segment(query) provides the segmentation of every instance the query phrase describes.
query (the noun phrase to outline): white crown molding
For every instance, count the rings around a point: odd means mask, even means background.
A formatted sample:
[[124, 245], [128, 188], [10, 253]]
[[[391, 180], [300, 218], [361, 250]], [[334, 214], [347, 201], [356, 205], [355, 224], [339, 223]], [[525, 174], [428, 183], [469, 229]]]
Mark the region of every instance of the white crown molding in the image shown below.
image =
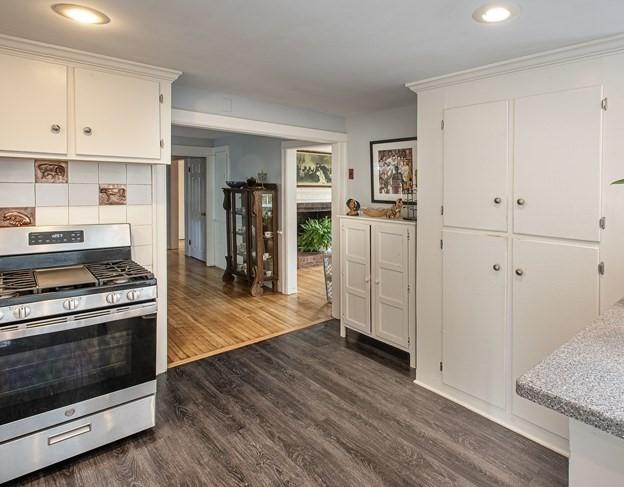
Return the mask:
[[173, 82], [183, 73], [176, 70], [149, 65], [69, 48], [11, 36], [0, 34], [0, 52], [4, 52], [32, 56], [69, 64], [77, 64], [110, 69], [133, 74], [152, 77]]
[[462, 83], [499, 76], [516, 72], [544, 67], [552, 65], [571, 63], [586, 59], [616, 54], [624, 51], [624, 33], [618, 35], [583, 43], [499, 62], [444, 75], [407, 83], [406, 87], [415, 92], [420, 92], [432, 89], [450, 86]]

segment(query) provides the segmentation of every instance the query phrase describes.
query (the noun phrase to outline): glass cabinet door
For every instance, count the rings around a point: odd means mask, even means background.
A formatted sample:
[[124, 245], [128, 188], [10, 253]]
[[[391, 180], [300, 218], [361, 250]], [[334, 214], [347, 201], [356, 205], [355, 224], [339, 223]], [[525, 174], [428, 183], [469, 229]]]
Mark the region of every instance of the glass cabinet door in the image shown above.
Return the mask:
[[232, 191], [232, 197], [233, 201], [232, 206], [232, 215], [233, 221], [232, 225], [234, 230], [233, 235], [233, 262], [235, 273], [242, 275], [247, 275], [247, 233], [246, 235], [248, 213], [245, 195], [244, 191]]

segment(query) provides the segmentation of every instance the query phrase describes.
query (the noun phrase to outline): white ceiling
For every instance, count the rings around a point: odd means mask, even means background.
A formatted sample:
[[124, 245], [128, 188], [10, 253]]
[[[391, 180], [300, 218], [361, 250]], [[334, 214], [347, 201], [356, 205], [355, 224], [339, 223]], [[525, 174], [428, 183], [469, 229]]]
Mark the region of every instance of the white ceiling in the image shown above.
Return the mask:
[[515, 0], [523, 12], [514, 22], [498, 25], [477, 24], [470, 16], [485, 0], [240, 0], [73, 0], [101, 10], [112, 18], [111, 24], [104, 26], [82, 26], [55, 15], [49, 8], [52, 0], [1, 0], [0, 5], [0, 32], [185, 71], [180, 83], [343, 115], [399, 105], [415, 99], [402, 85], [412, 81], [615, 34], [624, 30], [624, 0]]

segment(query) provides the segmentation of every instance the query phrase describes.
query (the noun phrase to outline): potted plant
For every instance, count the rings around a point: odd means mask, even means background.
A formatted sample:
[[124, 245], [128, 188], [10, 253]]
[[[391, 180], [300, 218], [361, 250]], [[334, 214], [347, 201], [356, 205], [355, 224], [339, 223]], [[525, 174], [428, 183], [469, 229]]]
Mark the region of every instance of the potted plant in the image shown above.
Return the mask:
[[302, 254], [298, 267], [308, 266], [303, 261], [316, 265], [322, 264], [322, 258], [321, 254], [326, 251], [331, 247], [332, 236], [331, 227], [331, 219], [328, 217], [317, 219], [309, 219], [301, 225], [298, 240], [298, 250]]

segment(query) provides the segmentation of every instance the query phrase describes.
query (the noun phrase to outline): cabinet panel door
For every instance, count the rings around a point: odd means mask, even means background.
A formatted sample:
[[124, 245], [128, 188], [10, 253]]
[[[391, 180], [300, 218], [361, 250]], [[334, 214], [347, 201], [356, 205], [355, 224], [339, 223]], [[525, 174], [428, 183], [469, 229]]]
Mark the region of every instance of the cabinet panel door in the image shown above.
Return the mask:
[[443, 381], [453, 387], [501, 408], [505, 408], [505, 350], [507, 265], [507, 238], [502, 236], [464, 233], [455, 231], [443, 231]]
[[509, 121], [507, 100], [464, 107], [452, 108], [445, 111], [444, 120], [444, 225], [449, 226], [477, 229], [507, 231], [507, 188], [509, 151], [508, 130]]
[[599, 241], [601, 179], [602, 111], [601, 107], [602, 89], [598, 86], [520, 98], [515, 103], [514, 229], [516, 233], [594, 241]]
[[[159, 83], [155, 81], [108, 73], [83, 69], [75, 69], [76, 151], [78, 155], [93, 155], [160, 159], [160, 146]], [[91, 133], [85, 133], [85, 128], [91, 128]]]
[[61, 65], [0, 54], [0, 105], [2, 112], [0, 119], [0, 150], [63, 154], [67, 154], [67, 68]]
[[[515, 385], [516, 379], [538, 363], [595, 319], [599, 312], [599, 277], [598, 273], [599, 253], [597, 248], [589, 246], [516, 239], [513, 244], [514, 270], [521, 269], [522, 275], [513, 274], [513, 300], [512, 377]], [[557, 434], [563, 437], [568, 437], [568, 420], [563, 415], [535, 404], [514, 394], [512, 408], [514, 414]]]
[[347, 326], [367, 334], [371, 333], [371, 302], [370, 279], [370, 224], [344, 220], [340, 223], [342, 227], [341, 242], [341, 256], [342, 278], [341, 283], [342, 291], [341, 295], [342, 301], [341, 305], [343, 322]]
[[409, 229], [405, 226], [390, 224], [374, 223], [372, 227], [372, 261], [373, 275], [372, 298], [373, 322], [373, 335], [389, 343], [404, 347], [409, 346], [409, 299], [408, 290], [410, 266], [416, 263], [409, 263], [408, 236]]

